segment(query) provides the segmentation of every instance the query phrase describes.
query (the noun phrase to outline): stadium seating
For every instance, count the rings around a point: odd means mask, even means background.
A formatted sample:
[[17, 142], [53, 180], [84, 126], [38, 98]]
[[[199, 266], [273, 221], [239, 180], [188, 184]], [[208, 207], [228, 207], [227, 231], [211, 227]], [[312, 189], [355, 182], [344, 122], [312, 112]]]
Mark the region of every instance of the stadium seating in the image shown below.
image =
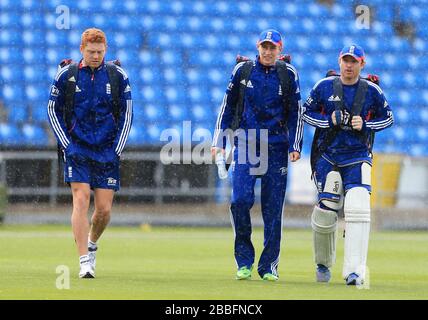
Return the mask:
[[[55, 74], [58, 62], [64, 58], [80, 59], [79, 45], [81, 32], [88, 27], [96, 26], [106, 31], [109, 45], [106, 60], [120, 59], [130, 78], [134, 103], [134, 125], [128, 141], [134, 146], [159, 145], [159, 133], [168, 126], [181, 127], [182, 121], [189, 120], [201, 128], [214, 129], [218, 108], [221, 103], [237, 54], [256, 56], [255, 44], [259, 31], [269, 27], [279, 29], [284, 35], [284, 51], [291, 54], [293, 63], [299, 71], [302, 96], [304, 100], [314, 83], [330, 68], [337, 68], [337, 53], [344, 44], [358, 43], [366, 49], [368, 58], [365, 72], [380, 74], [383, 91], [395, 112], [395, 128], [377, 140], [379, 150], [386, 152], [404, 152], [416, 155], [428, 155], [426, 126], [428, 122], [428, 61], [425, 56], [428, 46], [428, 2], [423, 0], [406, 1], [398, 0], [385, 1], [377, 0], [364, 1], [371, 11], [370, 29], [360, 29], [355, 26], [354, 9], [350, 1], [338, 0], [330, 7], [313, 0], [286, 2], [275, 0], [268, 1], [182, 0], [167, 1], [157, 0], [140, 1], [132, 0], [115, 1], [107, 0], [97, 4], [93, 1], [49, 0], [45, 1], [19, 0], [0, 0], [0, 97], [9, 112], [7, 122], [0, 125], [0, 146], [24, 145], [48, 143], [44, 129], [47, 123], [46, 110], [49, 87]], [[395, 34], [393, 24], [397, 20], [414, 24], [416, 37], [411, 41]], [[69, 8], [71, 29], [56, 28], [59, 9]], [[305, 152], [309, 149], [312, 129], [305, 127]], [[22, 132], [19, 138], [12, 138], [11, 133]]]

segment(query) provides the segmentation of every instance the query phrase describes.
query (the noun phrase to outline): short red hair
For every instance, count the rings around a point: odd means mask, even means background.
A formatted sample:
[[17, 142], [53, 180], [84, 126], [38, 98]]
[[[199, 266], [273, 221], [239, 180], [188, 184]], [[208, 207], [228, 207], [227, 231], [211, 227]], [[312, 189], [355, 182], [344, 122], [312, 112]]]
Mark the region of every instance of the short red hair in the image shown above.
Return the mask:
[[85, 30], [82, 34], [81, 39], [81, 46], [85, 47], [88, 43], [102, 43], [106, 45], [107, 45], [107, 41], [105, 33], [101, 30], [96, 28], [90, 28]]

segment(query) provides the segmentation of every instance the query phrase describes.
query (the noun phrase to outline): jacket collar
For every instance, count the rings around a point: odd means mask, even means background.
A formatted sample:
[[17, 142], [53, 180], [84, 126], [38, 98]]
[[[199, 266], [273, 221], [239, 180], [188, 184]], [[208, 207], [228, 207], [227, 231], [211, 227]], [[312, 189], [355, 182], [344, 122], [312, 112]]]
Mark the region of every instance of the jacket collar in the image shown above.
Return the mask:
[[275, 65], [273, 66], [266, 66], [260, 63], [258, 54], [256, 57], [256, 68], [257, 68], [265, 72], [267, 71], [270, 72], [274, 70], [275, 70]]

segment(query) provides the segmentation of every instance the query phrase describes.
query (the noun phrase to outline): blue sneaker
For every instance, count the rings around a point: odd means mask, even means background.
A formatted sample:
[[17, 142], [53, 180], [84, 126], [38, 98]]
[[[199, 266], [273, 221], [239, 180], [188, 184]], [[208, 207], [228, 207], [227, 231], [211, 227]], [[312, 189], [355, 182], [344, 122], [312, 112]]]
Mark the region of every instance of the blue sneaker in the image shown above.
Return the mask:
[[317, 264], [316, 276], [317, 282], [329, 282], [331, 277], [331, 274], [329, 268], [321, 264]]
[[359, 275], [355, 273], [350, 273], [346, 279], [346, 285], [362, 285], [364, 281], [363, 280]]

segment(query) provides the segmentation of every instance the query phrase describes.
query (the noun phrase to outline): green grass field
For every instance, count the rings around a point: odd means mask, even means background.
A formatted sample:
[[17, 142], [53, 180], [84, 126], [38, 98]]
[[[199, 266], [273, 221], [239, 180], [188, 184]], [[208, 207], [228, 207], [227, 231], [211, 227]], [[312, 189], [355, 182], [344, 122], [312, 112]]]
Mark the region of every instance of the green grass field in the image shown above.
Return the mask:
[[[154, 227], [147, 231], [139, 228], [109, 227], [103, 236], [97, 258], [97, 279], [78, 279], [78, 261], [70, 226], [2, 226], [0, 232], [0, 299], [154, 299], [158, 300], [205, 299], [404, 299], [428, 299], [428, 232], [372, 232], [369, 253], [369, 263], [370, 279], [368, 288], [362, 289], [345, 286], [341, 276], [343, 257], [343, 239], [339, 237], [337, 262], [332, 271], [333, 276], [330, 284], [315, 283], [312, 256], [311, 231], [284, 229], [279, 271], [280, 280], [274, 283], [262, 281], [254, 270], [252, 281], [238, 281], [234, 279], [235, 267], [233, 256], [233, 232], [231, 228], [168, 228]], [[56, 289], [56, 280], [59, 275], [55, 272], [58, 265], [68, 266], [70, 270], [70, 289]], [[255, 229], [253, 239], [258, 256], [262, 245], [262, 229]]]

